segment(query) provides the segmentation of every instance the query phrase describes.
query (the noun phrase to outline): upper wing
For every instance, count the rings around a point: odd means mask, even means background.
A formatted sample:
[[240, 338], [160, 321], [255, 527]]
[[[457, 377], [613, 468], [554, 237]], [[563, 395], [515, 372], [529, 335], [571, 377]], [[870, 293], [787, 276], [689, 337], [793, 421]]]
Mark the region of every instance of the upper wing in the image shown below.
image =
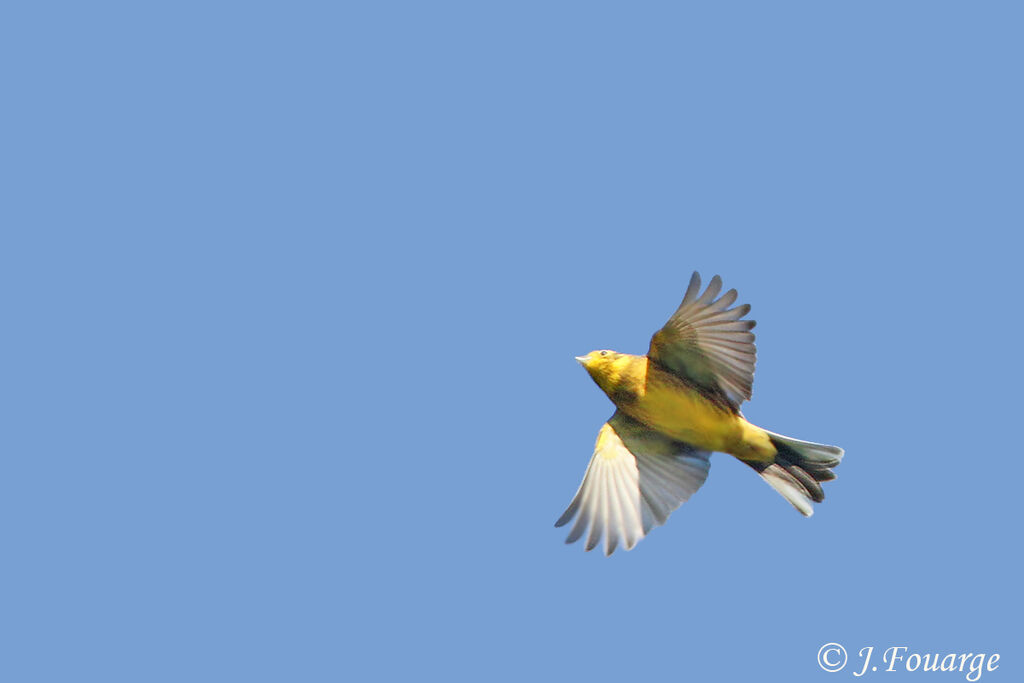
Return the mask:
[[721, 277], [715, 275], [702, 295], [698, 296], [701, 281], [698, 273], [694, 272], [682, 302], [667, 323], [652, 337], [648, 357], [678, 376], [699, 386], [711, 395], [724, 397], [735, 409], [751, 396], [756, 357], [755, 336], [751, 331], [756, 321], [740, 319], [750, 311], [749, 304], [728, 308], [736, 301], [737, 293], [734, 288], [715, 300], [722, 287]]
[[559, 527], [576, 518], [566, 541], [571, 544], [586, 534], [586, 551], [594, 548], [604, 539], [605, 554], [610, 555], [621, 543], [628, 551], [653, 528], [660, 525], [705, 482], [708, 473], [710, 453], [655, 432], [620, 411], [616, 412], [600, 430], [593, 455], [581, 485], [571, 503], [554, 526]]

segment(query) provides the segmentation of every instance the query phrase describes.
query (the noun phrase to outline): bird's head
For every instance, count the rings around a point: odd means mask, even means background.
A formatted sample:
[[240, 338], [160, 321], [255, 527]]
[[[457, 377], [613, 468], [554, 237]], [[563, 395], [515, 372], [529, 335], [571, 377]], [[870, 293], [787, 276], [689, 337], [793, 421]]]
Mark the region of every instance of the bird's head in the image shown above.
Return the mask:
[[615, 381], [621, 373], [624, 362], [630, 358], [628, 355], [609, 350], [595, 350], [583, 356], [575, 358], [588, 372], [597, 384], [607, 391], [609, 385]]
[[579, 356], [575, 358], [579, 363], [589, 370], [593, 367], [599, 367], [608, 364], [616, 358], [621, 355], [616, 352], [608, 350], [594, 350], [583, 356]]

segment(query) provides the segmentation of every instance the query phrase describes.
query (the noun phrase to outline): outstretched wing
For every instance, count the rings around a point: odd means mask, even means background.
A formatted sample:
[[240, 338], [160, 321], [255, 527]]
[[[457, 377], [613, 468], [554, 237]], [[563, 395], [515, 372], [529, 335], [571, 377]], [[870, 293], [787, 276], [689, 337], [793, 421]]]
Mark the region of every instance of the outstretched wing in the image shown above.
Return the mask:
[[620, 411], [616, 412], [600, 430], [591, 460], [583, 480], [572, 502], [554, 526], [561, 527], [576, 518], [565, 543], [573, 543], [586, 535], [585, 549], [589, 551], [604, 540], [604, 553], [610, 556], [620, 544], [628, 551], [653, 528], [665, 523], [670, 514], [691, 496], [705, 482], [709, 469], [710, 452], [699, 450], [689, 444], [671, 439], [652, 430]]
[[749, 303], [730, 308], [737, 298], [736, 290], [732, 289], [716, 299], [722, 287], [721, 277], [714, 276], [703, 293], [698, 296], [701, 280], [698, 273], [694, 272], [681, 304], [665, 325], [652, 337], [648, 357], [681, 378], [696, 385], [713, 398], [722, 398], [735, 409], [751, 396], [756, 357], [755, 336], [750, 330], [757, 324], [752, 320], [740, 320], [750, 309]]

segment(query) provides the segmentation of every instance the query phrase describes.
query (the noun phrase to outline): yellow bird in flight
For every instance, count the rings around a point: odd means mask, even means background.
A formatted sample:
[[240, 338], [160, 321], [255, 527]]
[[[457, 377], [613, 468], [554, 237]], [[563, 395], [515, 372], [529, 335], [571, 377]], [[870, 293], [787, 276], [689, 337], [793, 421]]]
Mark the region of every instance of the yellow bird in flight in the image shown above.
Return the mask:
[[745, 420], [738, 406], [751, 396], [756, 357], [752, 320], [741, 319], [751, 310], [749, 304], [732, 307], [738, 297], [735, 288], [718, 297], [723, 284], [717, 274], [700, 295], [701, 278], [695, 271], [679, 308], [653, 337], [646, 357], [600, 349], [577, 359], [618, 409], [601, 429], [581, 486], [555, 527], [573, 522], [566, 544], [586, 537], [585, 547], [588, 552], [603, 541], [605, 554], [610, 556], [619, 545], [629, 550], [653, 528], [660, 525], [706, 481], [712, 451], [729, 453], [750, 466], [805, 517], [813, 513], [812, 503], [825, 499], [820, 483], [836, 478], [832, 470], [841, 461], [844, 451], [838, 447], [799, 440], [769, 432]]

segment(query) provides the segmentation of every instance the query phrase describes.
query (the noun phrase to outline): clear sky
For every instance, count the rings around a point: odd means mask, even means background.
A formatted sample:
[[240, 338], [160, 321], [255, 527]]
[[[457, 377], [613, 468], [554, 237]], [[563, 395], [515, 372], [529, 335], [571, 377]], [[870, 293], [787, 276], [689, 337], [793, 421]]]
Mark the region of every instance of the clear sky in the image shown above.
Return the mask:
[[[3, 126], [0, 274], [3, 344], [3, 681], [460, 681], [963, 680], [966, 674], [876, 673], [852, 677], [860, 648], [906, 646], [908, 653], [1000, 653], [999, 667], [981, 680], [1021, 681], [1020, 239], [1024, 167], [1021, 8], [1015, 3], [411, 3], [58, 3], [2, 10]], [[748, 418], [779, 433], [843, 446], [848, 453], [814, 518], [804, 519], [742, 463], [716, 454], [706, 486], [634, 550], [608, 558], [568, 545], [554, 523], [574, 493], [611, 405], [572, 358], [597, 347], [639, 353], [677, 305], [692, 271], [719, 275], [753, 307], [760, 356]], [[850, 666], [833, 675], [818, 668], [818, 648], [834, 640], [850, 652]]]

